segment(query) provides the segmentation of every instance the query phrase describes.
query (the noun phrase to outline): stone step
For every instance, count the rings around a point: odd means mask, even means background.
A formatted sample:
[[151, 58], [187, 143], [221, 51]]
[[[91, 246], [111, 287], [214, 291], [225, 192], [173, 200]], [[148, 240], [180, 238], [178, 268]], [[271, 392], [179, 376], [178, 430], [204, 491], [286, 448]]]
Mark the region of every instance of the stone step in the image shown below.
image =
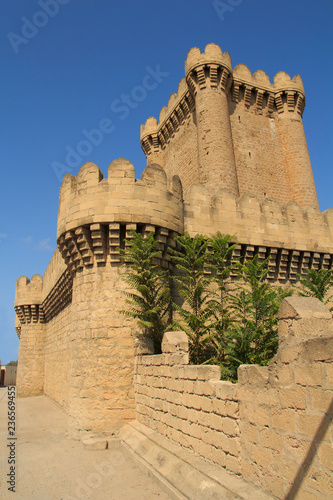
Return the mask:
[[231, 499], [254, 500], [270, 500], [274, 498], [267, 493], [248, 483], [241, 478], [226, 471], [221, 467], [203, 459], [190, 450], [182, 447], [176, 443], [136, 421], [132, 421], [121, 428], [120, 437], [124, 446], [136, 459], [139, 465], [157, 480], [162, 488], [168, 493], [171, 498], [179, 500], [227, 500]]

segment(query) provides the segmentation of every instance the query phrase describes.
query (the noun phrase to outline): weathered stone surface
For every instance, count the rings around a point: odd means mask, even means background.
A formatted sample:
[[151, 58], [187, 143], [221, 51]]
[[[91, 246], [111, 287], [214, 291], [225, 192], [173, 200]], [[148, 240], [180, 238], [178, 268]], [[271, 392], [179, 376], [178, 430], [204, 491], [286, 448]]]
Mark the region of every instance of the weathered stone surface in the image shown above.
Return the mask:
[[[134, 320], [120, 313], [126, 306], [126, 292], [131, 291], [122, 278], [124, 271], [120, 250], [126, 246], [133, 230], [146, 234], [153, 232], [161, 253], [155, 264], [172, 271], [170, 252], [177, 234], [235, 234], [235, 258], [250, 259], [257, 253], [262, 260], [270, 255], [269, 283], [286, 286], [297, 282], [297, 274], [305, 275], [308, 269], [331, 269], [333, 258], [333, 209], [320, 213], [302, 122], [305, 99], [301, 77], [279, 72], [272, 83], [262, 70], [252, 73], [245, 65], [232, 66], [230, 56], [213, 43], [202, 52], [198, 48], [190, 49], [185, 65], [185, 77], [160, 113], [159, 122], [151, 116], [141, 128], [141, 145], [147, 157], [147, 166], [139, 180], [135, 179], [134, 167], [128, 160], [121, 158], [111, 162], [105, 180], [97, 165], [89, 162], [82, 166], [77, 176], [65, 175], [60, 191], [57, 236], [58, 245], [44, 276], [22, 277], [17, 281], [15, 301], [16, 325], [20, 340], [17, 380], [19, 396], [29, 396], [44, 393], [68, 409], [70, 431], [78, 437], [87, 432], [116, 435], [124, 423], [134, 418], [232, 472], [239, 474], [277, 496], [286, 495], [310, 442], [327, 420], [325, 402], [333, 390], [333, 323], [329, 311], [315, 299], [287, 298], [279, 312], [279, 351], [268, 367], [240, 366], [238, 384], [221, 382], [219, 366], [189, 366], [188, 342], [184, 332], [167, 332], [163, 338], [162, 353], [154, 356], [152, 346], [136, 343], [137, 331]], [[327, 451], [332, 434], [327, 428], [319, 457], [314, 459], [313, 469], [302, 485], [304, 498], [321, 489], [329, 472]]]
[[[267, 367], [244, 365], [239, 368], [239, 382], [235, 384], [210, 379], [217, 373], [212, 366], [177, 366], [170, 363], [167, 356], [159, 356], [159, 364], [152, 364], [149, 357], [139, 357], [136, 369], [140, 374], [135, 383], [136, 400], [143, 403], [136, 406], [136, 416], [138, 421], [205, 458], [257, 485], [278, 498], [285, 498], [309, 453], [310, 445], [313, 440], [320, 446], [320, 454], [313, 457], [318, 473], [311, 476], [305, 471], [300, 493], [305, 497], [315, 491], [320, 495], [322, 486], [322, 474], [333, 473], [330, 459], [332, 423], [332, 397], [331, 368], [333, 356], [331, 331], [333, 319], [328, 317], [328, 310], [317, 300], [287, 298], [281, 306], [279, 332], [282, 333], [279, 351]], [[168, 378], [161, 379], [161, 362], [167, 368]], [[280, 326], [287, 318], [290, 323], [286, 332]], [[182, 348], [176, 334], [173, 347]], [[321, 326], [324, 320], [327, 328], [325, 337]], [[284, 354], [290, 352], [290, 345], [295, 352], [291, 357]], [[160, 392], [156, 392], [156, 386], [161, 387]], [[163, 393], [163, 387], [168, 387], [168, 391]]]

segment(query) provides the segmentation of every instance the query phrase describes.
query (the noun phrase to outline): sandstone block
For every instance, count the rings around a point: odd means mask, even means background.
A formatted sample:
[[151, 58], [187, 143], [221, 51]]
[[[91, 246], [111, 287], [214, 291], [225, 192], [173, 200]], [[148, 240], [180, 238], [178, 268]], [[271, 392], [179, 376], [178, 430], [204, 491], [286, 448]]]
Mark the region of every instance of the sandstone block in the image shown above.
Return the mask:
[[324, 390], [320, 388], [309, 388], [308, 390], [310, 395], [311, 401], [311, 405], [314, 410], [320, 410], [323, 412], [327, 413], [331, 404], [332, 400], [332, 391], [328, 390]]
[[331, 443], [320, 442], [318, 449], [318, 454], [320, 461], [320, 463], [330, 471], [333, 471], [333, 447]]
[[281, 403], [281, 407], [284, 408], [306, 409], [306, 393], [304, 388], [300, 386], [296, 387], [297, 388], [293, 389], [292, 388], [288, 389], [281, 388], [279, 391], [279, 395]]
[[273, 409], [272, 412], [272, 424], [274, 428], [294, 432], [295, 430], [295, 412], [291, 409]]
[[323, 415], [322, 413], [312, 414], [314, 415], [307, 414], [302, 412], [298, 414], [297, 419], [297, 428], [299, 433], [306, 435], [310, 437], [315, 435], [322, 421]]
[[303, 386], [312, 386], [310, 387], [320, 386], [322, 383], [322, 367], [317, 364], [312, 364], [307, 366], [299, 365], [295, 367], [295, 380], [296, 384], [299, 384]]
[[85, 449], [93, 451], [98, 450], [103, 450], [107, 449], [108, 445], [108, 441], [106, 439], [94, 437], [90, 436], [91, 437], [86, 437], [82, 438], [82, 442]]
[[162, 342], [162, 353], [175, 353], [181, 351], [188, 352], [188, 338], [185, 332], [181, 331], [177, 332], [174, 331], [170, 332], [165, 332]]
[[260, 432], [260, 439], [263, 446], [263, 447], [272, 449], [273, 450], [280, 452], [282, 452], [283, 448], [283, 440], [282, 436], [273, 430], [272, 430], [268, 428], [263, 428]]
[[258, 446], [253, 448], [253, 458], [254, 462], [264, 469], [268, 469], [268, 471], [271, 467], [272, 459], [272, 451], [269, 449], [265, 448], [261, 448]]

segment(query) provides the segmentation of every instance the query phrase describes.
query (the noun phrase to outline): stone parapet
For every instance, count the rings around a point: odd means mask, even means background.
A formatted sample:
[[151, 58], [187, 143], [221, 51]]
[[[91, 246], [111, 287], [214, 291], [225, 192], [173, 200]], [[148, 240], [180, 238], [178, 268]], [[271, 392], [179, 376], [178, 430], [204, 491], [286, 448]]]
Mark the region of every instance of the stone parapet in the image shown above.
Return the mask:
[[219, 190], [214, 196], [210, 195], [206, 187], [200, 184], [192, 186], [186, 193], [184, 199], [184, 207], [185, 229], [192, 235], [196, 234], [199, 228], [203, 234], [211, 235], [219, 231], [223, 234], [235, 234], [235, 239], [241, 243], [255, 246], [276, 247], [291, 250], [317, 252], [323, 254], [333, 254], [333, 209], [329, 209], [324, 212], [313, 206], [309, 206], [304, 210], [295, 201], [281, 206], [274, 198], [268, 198], [261, 203], [255, 195], [245, 194], [238, 198], [225, 189]]
[[16, 280], [16, 287], [14, 307], [17, 315], [21, 324], [29, 324], [44, 323], [45, 320], [42, 305], [42, 298], [43, 278], [37, 274], [30, 279], [26, 276], [22, 276]]
[[192, 96], [189, 91], [185, 78], [180, 80], [177, 93], [172, 93], [169, 98], [168, 105], [161, 108], [158, 123], [156, 117], [149, 117], [144, 124], [141, 125], [140, 129], [141, 145], [147, 157], [155, 155], [158, 159], [162, 158], [157, 156], [161, 147], [165, 147], [175, 133], [190, 116], [194, 108], [194, 101]]
[[141, 180], [136, 180], [133, 165], [128, 161], [121, 158], [112, 162], [109, 167], [108, 179], [103, 179], [102, 173], [94, 163], [87, 163], [81, 167], [77, 177], [67, 174], [65, 176], [60, 190], [57, 235], [58, 238], [70, 231], [93, 224], [115, 223], [135, 223], [150, 224], [170, 229], [179, 233], [183, 232], [182, 197], [182, 190], [180, 180], [175, 175], [172, 180], [172, 191], [168, 191], [166, 174], [160, 166], [152, 165], [146, 168], [142, 174]]
[[42, 300], [45, 300], [48, 295], [51, 291], [55, 285], [55, 284], [61, 277], [66, 271], [67, 267], [60, 253], [58, 247], [54, 253], [44, 273], [43, 277], [43, 281]]
[[333, 470], [331, 434], [332, 429], [333, 353], [333, 321], [331, 313], [318, 299], [289, 297], [282, 303], [279, 313], [279, 351], [267, 366], [243, 365], [238, 368], [238, 384], [220, 381], [220, 367], [204, 365], [197, 366], [184, 363], [175, 364], [173, 360], [176, 355], [183, 357], [187, 341], [185, 333], [166, 334], [162, 355], [137, 357], [135, 374], [136, 417], [139, 422], [226, 469], [237, 474], [277, 498], [330, 498], [333, 493], [331, 478]]
[[119, 248], [125, 248], [125, 238], [130, 240], [132, 228], [145, 234], [153, 231], [162, 251], [161, 262], [162, 267], [168, 267], [170, 260], [169, 247], [173, 246], [172, 238], [183, 232], [183, 211], [182, 188], [178, 176], [172, 178], [172, 191], [168, 191], [166, 174], [159, 165], [151, 165], [145, 169], [140, 180], [135, 180], [133, 165], [126, 160], [120, 159], [110, 163], [108, 179], [102, 179], [102, 174], [96, 165], [89, 163], [82, 166], [77, 177], [66, 175], [61, 188], [58, 221], [58, 242], [59, 250], [71, 274], [77, 270], [94, 265], [104, 265], [107, 261], [116, 266], [121, 263]]
[[245, 64], [238, 64], [233, 71], [233, 81], [231, 89], [231, 95], [232, 101], [238, 103], [242, 101], [248, 109], [252, 109], [257, 112], [261, 112], [266, 109], [268, 113], [276, 112], [279, 114], [285, 112], [295, 112], [302, 116], [305, 105], [305, 97], [303, 83], [300, 75], [296, 75], [292, 78], [286, 73], [282, 71], [278, 72], [274, 77], [273, 83], [271, 83], [268, 75], [263, 70], [258, 70], [252, 75], [250, 70]]

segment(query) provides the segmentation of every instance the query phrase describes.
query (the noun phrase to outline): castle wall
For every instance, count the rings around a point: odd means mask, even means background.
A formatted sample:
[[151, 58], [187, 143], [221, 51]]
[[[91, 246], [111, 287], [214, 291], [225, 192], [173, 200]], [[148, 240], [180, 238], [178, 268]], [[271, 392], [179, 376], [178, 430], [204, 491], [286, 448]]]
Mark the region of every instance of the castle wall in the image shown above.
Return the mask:
[[212, 197], [204, 185], [194, 185], [184, 195], [184, 228], [192, 237], [199, 232], [208, 236], [218, 233], [234, 235], [233, 240], [240, 243], [234, 255], [242, 260], [252, 258], [254, 254], [258, 253], [260, 258], [264, 259], [270, 256], [270, 271], [267, 278], [272, 282], [294, 282], [298, 279], [297, 274], [306, 275], [306, 269], [330, 269], [332, 265], [333, 231], [333, 210], [329, 209], [322, 213], [317, 208], [309, 206], [305, 211], [297, 204], [292, 201], [282, 207], [274, 198], [267, 199], [262, 203], [253, 195], [244, 195], [238, 198], [223, 188]]
[[285, 168], [285, 157], [281, 148], [274, 118], [267, 116], [267, 113], [263, 114], [257, 114], [251, 110], [247, 109], [243, 100], [237, 105], [232, 101], [229, 102], [230, 108], [230, 118], [232, 133], [240, 195], [247, 193], [255, 194], [260, 201], [264, 201], [267, 198], [273, 197], [281, 204], [285, 204], [292, 199], [292, 193], [289, 187], [286, 169]]
[[[220, 382], [220, 370], [218, 366], [188, 365], [188, 343], [186, 335], [182, 332], [167, 332], [164, 337], [162, 348], [163, 354], [138, 356], [136, 368], [135, 385], [136, 417], [138, 421], [180, 444], [234, 472], [240, 473], [240, 461], [239, 402], [237, 391], [230, 382]], [[168, 353], [167, 338], [177, 346]]]
[[168, 178], [170, 176], [177, 175], [184, 179], [183, 188], [185, 190], [189, 188], [192, 182], [200, 183], [198, 165], [198, 153], [196, 133], [196, 127], [193, 114], [190, 114], [189, 116], [183, 124], [174, 134], [170, 139], [169, 142], [161, 152], [160, 157], [162, 161], [161, 165], [167, 165]]
[[23, 276], [16, 281], [15, 303], [15, 310], [20, 323], [19, 330], [20, 341], [19, 346], [19, 360], [17, 370], [17, 378], [18, 396], [35, 396], [43, 393], [44, 383], [44, 350], [45, 328], [43, 312], [41, 307], [42, 295], [42, 285], [43, 281], [41, 275], [34, 275], [30, 281], [27, 277]]
[[19, 346], [17, 376], [17, 393], [18, 397], [29, 397], [43, 394], [44, 390], [44, 371], [45, 357], [44, 353], [45, 331], [45, 325], [38, 322], [39, 323], [29, 323], [22, 325]]
[[45, 324], [45, 353], [44, 358], [45, 362], [44, 375], [44, 394], [50, 397], [64, 407], [68, 409], [69, 397], [69, 380], [71, 357], [71, 337], [72, 309], [70, 304], [58, 314]]
[[60, 253], [58, 247], [54, 253], [44, 273], [43, 277], [42, 300], [43, 301], [45, 300], [55, 286], [58, 281], [65, 272], [67, 267]]
[[188, 366], [188, 341], [185, 333], [166, 332], [162, 346], [162, 355], [137, 357], [135, 381], [136, 407], [136, 417], [138, 421], [232, 472], [242, 475], [244, 479], [262, 488], [277, 498], [295, 497], [323, 499], [333, 495], [332, 470], [332, 452], [333, 336], [333, 319], [327, 308], [316, 299], [291, 297], [284, 301], [279, 312], [279, 351], [267, 367], [244, 365], [239, 368], [237, 384], [221, 381], [218, 366]]
[[133, 387], [134, 365], [134, 351], [133, 320], [119, 314], [118, 310], [124, 307], [124, 297], [120, 292], [126, 289], [126, 285], [121, 278], [121, 273], [118, 267], [108, 268], [101, 268], [93, 267], [89, 269], [83, 269], [77, 273], [74, 281], [71, 323], [70, 346], [71, 361], [70, 372], [69, 407], [69, 422], [72, 433], [92, 430], [99, 432], [115, 433], [124, 422], [134, 418], [134, 392]]
[[[94, 224], [108, 225], [112, 223], [120, 223], [124, 224], [137, 223], [158, 225], [180, 233], [183, 231], [182, 194], [182, 187], [178, 177], [174, 176], [170, 180], [172, 190], [168, 191], [167, 176], [159, 165], [152, 165], [146, 168], [142, 174], [141, 180], [136, 180], [134, 167], [128, 160], [119, 159], [112, 162], [109, 167], [108, 178], [104, 179], [102, 173], [94, 163], [87, 163], [80, 168], [77, 177], [66, 174], [61, 187], [59, 202], [57, 233], [57, 239], [61, 238], [61, 243], [72, 237], [71, 233], [80, 227], [84, 228]], [[96, 247], [101, 245], [106, 236], [103, 234], [96, 238], [96, 244], [85, 242], [85, 229], [80, 231], [82, 243], [84, 240], [86, 245], [86, 260], [90, 259], [97, 254]], [[96, 225], [92, 230], [99, 230]], [[101, 261], [105, 260], [101, 254]]]
[[160, 265], [168, 268], [170, 257], [167, 250], [172, 238], [183, 230], [182, 189], [178, 177], [174, 176], [168, 185], [166, 174], [158, 165], [147, 166], [140, 179], [135, 181], [133, 164], [121, 158], [110, 164], [107, 180], [103, 178], [102, 174], [96, 165], [89, 163], [81, 167], [77, 177], [66, 175], [61, 188], [57, 229], [59, 250], [63, 258], [72, 281], [72, 296], [70, 310], [70, 329], [67, 334], [70, 354], [68, 411], [70, 431], [76, 437], [87, 431], [111, 434], [116, 434], [125, 421], [134, 418], [134, 392], [133, 388], [134, 366], [134, 321], [118, 311], [126, 308], [124, 292], [130, 289], [122, 278], [123, 268], [119, 248], [125, 248], [132, 228], [145, 234], [153, 231], [162, 251]]
[[240, 367], [238, 384], [221, 382], [219, 368], [215, 366], [189, 366], [187, 340], [182, 333], [166, 333], [161, 355], [135, 357], [136, 323], [118, 311], [126, 308], [124, 291], [130, 291], [122, 278], [124, 270], [120, 249], [125, 249], [132, 229], [145, 235], [153, 231], [161, 252], [157, 264], [172, 271], [170, 251], [178, 234], [231, 234], [236, 245], [233, 256], [243, 263], [257, 254], [261, 260], [270, 257], [268, 280], [274, 284], [292, 285], [309, 269], [331, 269], [333, 265], [333, 209], [320, 213], [302, 123], [305, 98], [301, 79], [278, 72], [272, 84], [263, 71], [253, 73], [242, 64], [232, 69], [230, 55], [211, 43], [202, 54], [196, 47], [189, 52], [185, 65], [186, 79], [181, 80], [177, 94], [171, 94], [167, 107], [162, 108], [158, 122], [151, 116], [141, 128], [141, 140], [148, 164], [140, 179], [136, 179], [133, 165], [123, 158], [110, 163], [106, 179], [94, 163], [83, 164], [76, 177], [66, 174], [60, 190], [57, 235], [58, 246], [44, 275], [17, 279], [15, 306], [20, 343], [17, 382], [19, 396], [46, 394], [68, 409], [70, 433], [77, 438], [89, 432], [116, 435], [122, 425], [135, 417], [148, 426], [281, 498], [294, 488], [299, 488], [304, 498], [332, 494], [331, 430], [327, 430], [332, 409], [327, 404], [332, 395], [332, 321], [326, 310], [316, 303], [288, 299], [280, 311], [280, 349], [268, 367]]

